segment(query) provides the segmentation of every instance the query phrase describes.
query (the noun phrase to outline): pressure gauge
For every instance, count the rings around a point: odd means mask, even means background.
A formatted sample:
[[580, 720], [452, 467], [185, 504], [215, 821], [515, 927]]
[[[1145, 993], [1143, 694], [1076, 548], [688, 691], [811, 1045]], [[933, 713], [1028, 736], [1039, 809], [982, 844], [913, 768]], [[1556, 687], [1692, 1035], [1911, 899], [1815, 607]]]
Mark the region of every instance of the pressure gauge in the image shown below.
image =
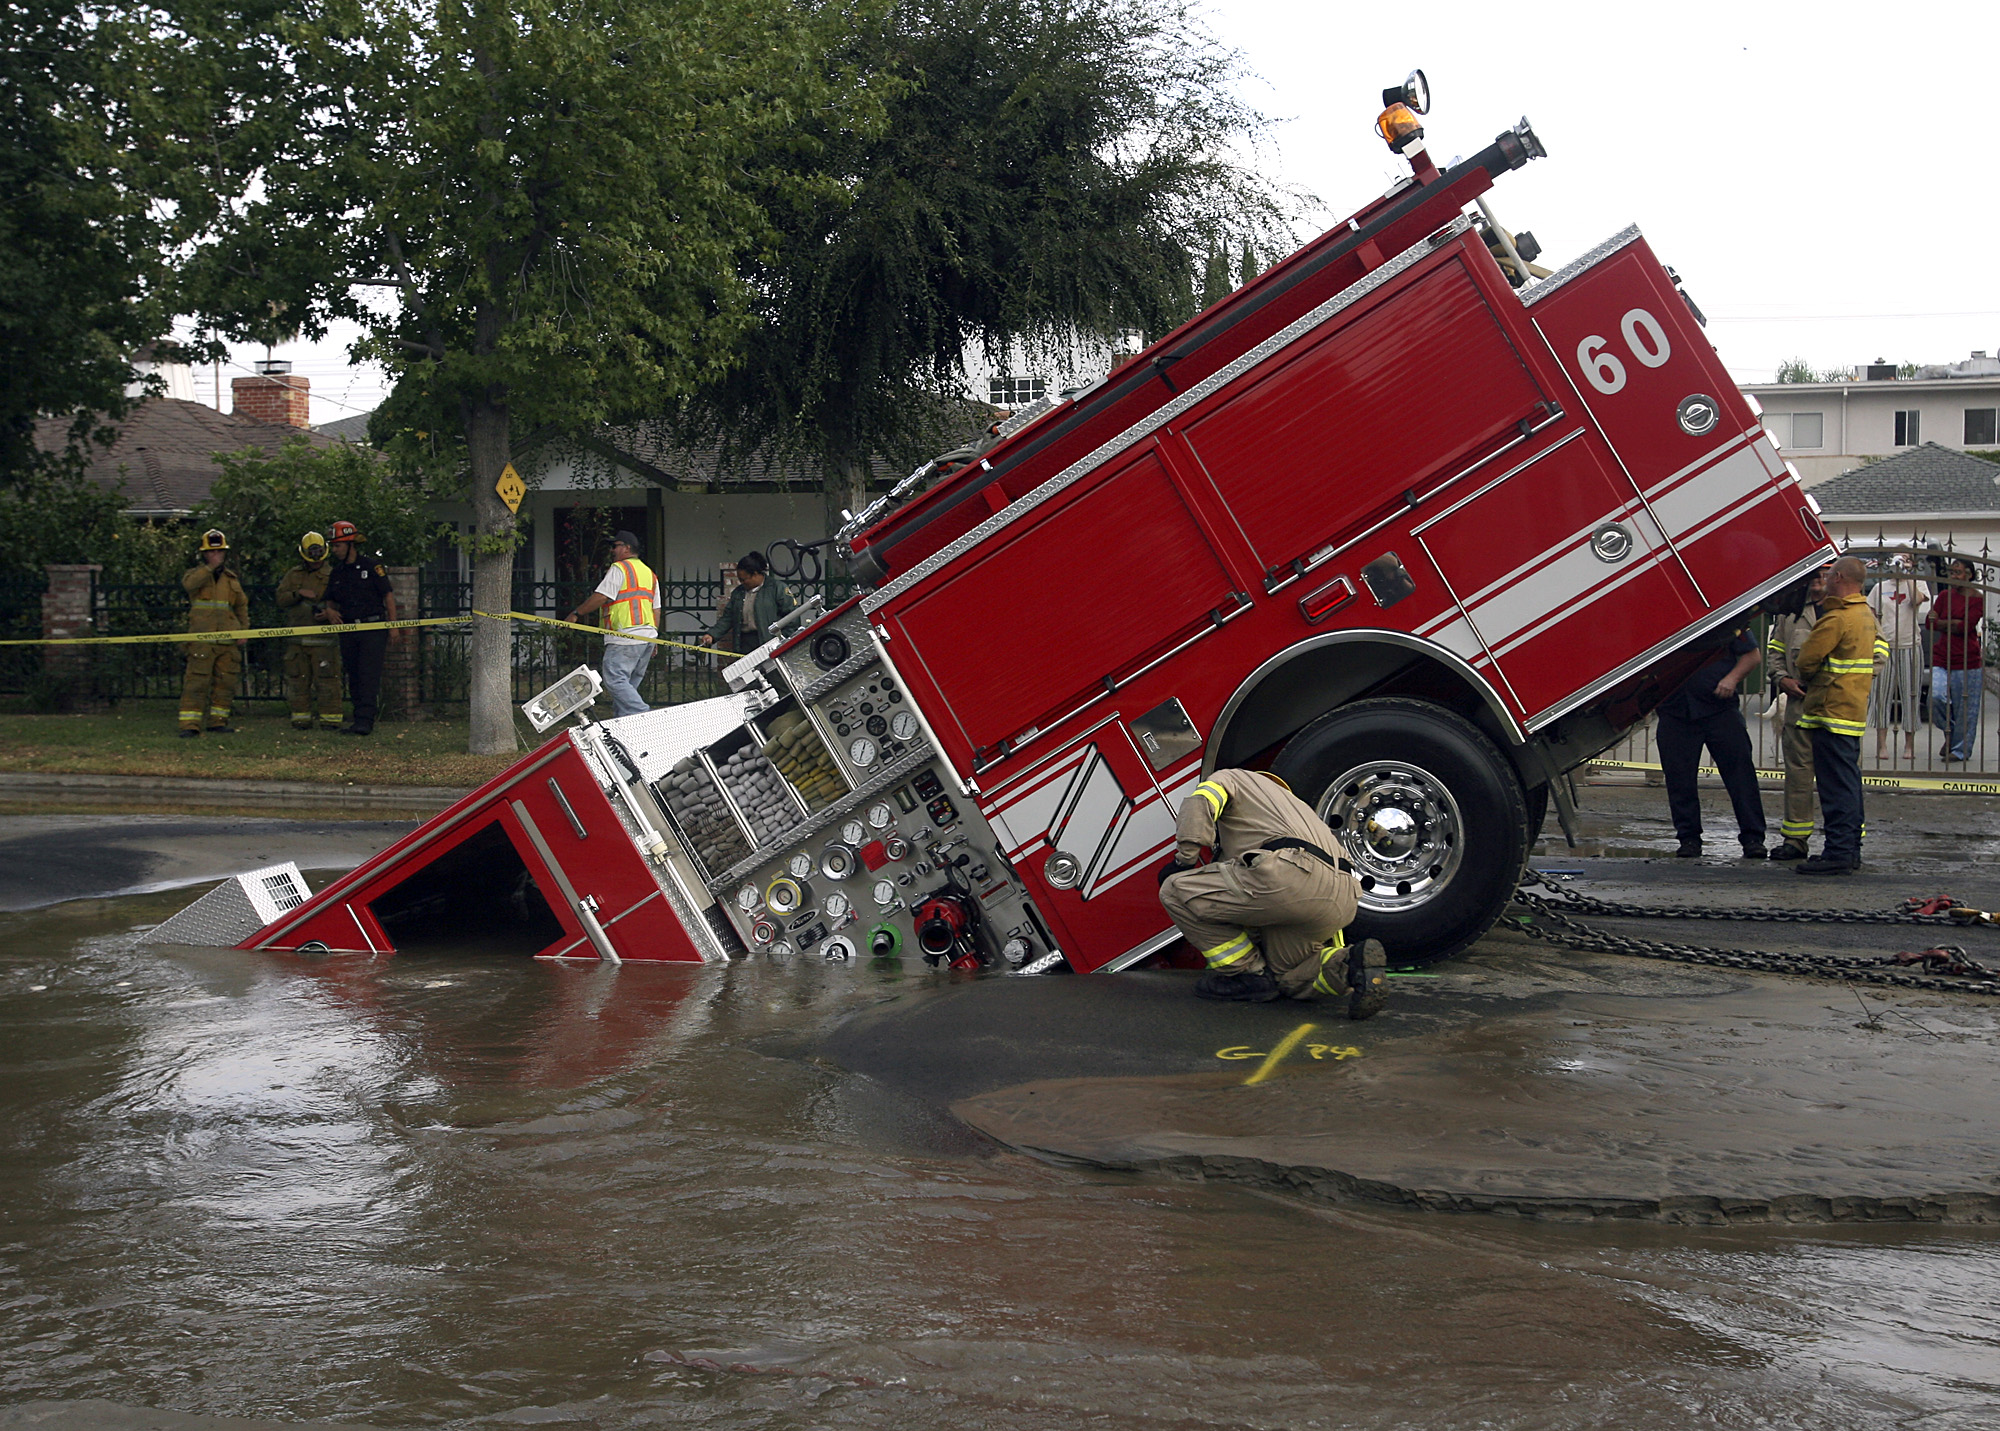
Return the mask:
[[865, 842], [867, 838], [866, 828], [861, 820], [853, 819], [845, 822], [840, 829], [840, 838], [843, 843], [853, 846], [857, 846]]
[[810, 876], [814, 868], [814, 863], [810, 854], [800, 850], [788, 859], [787, 872], [796, 879], [804, 879]]
[[875, 882], [872, 891], [873, 900], [880, 906], [886, 908], [896, 903], [899, 898], [896, 885], [891, 881], [886, 879]]
[[907, 711], [899, 711], [891, 718], [890, 731], [895, 739], [905, 741], [912, 739], [918, 734], [918, 723], [914, 714]]
[[831, 921], [843, 920], [851, 910], [851, 903], [845, 895], [835, 892], [829, 892], [823, 900], [821, 908], [825, 916]]
[[887, 829], [893, 823], [894, 813], [890, 805], [885, 801], [876, 803], [867, 812], [868, 825], [877, 831]]
[[780, 940], [770, 946], [768, 952], [771, 957], [778, 960], [785, 960], [791, 958], [796, 952], [795, 948], [789, 941]]
[[877, 760], [878, 746], [874, 739], [863, 736], [854, 739], [848, 747], [849, 760], [857, 768], [865, 768]]
[[740, 910], [747, 914], [754, 912], [762, 902], [762, 897], [754, 885], [746, 884], [736, 893], [736, 902]]
[[760, 947], [769, 945], [776, 936], [777, 928], [769, 917], [758, 919], [753, 923], [751, 933], [753, 942]]
[[888, 732], [888, 723], [880, 714], [869, 716], [866, 722], [866, 728], [869, 733], [879, 739]]

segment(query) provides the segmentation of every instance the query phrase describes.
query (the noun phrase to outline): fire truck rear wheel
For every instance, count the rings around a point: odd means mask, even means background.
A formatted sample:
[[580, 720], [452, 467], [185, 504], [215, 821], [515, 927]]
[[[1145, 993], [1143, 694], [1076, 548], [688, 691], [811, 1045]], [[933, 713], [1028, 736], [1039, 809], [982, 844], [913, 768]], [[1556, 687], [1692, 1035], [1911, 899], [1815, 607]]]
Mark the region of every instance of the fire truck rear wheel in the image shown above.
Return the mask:
[[1490, 739], [1460, 715], [1427, 701], [1388, 697], [1355, 702], [1324, 715], [1293, 738], [1274, 761], [1273, 770], [1328, 823], [1364, 886], [1348, 942], [1370, 937], [1382, 940], [1394, 964], [1421, 964], [1443, 959], [1465, 948], [1494, 924], [1523, 873], [1530, 843], [1528, 802], [1512, 766]]

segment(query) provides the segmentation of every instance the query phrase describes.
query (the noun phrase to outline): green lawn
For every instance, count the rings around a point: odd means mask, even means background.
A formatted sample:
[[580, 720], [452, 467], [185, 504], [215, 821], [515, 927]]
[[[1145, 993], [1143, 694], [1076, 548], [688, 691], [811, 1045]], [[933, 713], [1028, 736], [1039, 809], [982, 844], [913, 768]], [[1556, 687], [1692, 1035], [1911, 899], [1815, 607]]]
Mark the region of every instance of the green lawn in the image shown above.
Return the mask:
[[[467, 755], [467, 725], [462, 719], [379, 724], [371, 737], [354, 737], [319, 731], [294, 731], [282, 707], [264, 704], [236, 713], [237, 734], [184, 739], [177, 734], [176, 701], [131, 700], [104, 714], [16, 714], [0, 703], [0, 771], [198, 777], [469, 788], [484, 782], [519, 757]], [[540, 743], [517, 717], [525, 749]]]

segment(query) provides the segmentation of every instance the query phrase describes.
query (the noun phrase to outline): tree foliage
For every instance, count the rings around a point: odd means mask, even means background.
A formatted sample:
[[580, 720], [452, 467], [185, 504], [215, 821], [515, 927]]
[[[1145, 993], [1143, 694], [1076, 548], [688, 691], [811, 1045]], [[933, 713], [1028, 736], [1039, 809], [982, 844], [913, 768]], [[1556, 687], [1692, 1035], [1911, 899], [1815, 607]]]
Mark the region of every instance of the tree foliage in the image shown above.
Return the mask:
[[11, 0], [0, 8], [0, 485], [25, 481], [62, 463], [62, 454], [41, 454], [33, 442], [35, 419], [47, 415], [70, 417], [68, 458], [74, 459], [107, 417], [124, 415], [135, 349], [165, 334], [170, 322], [160, 286], [165, 269], [159, 231], [146, 189], [132, 173], [129, 114], [117, 98], [117, 71], [128, 51], [129, 33], [101, 11], [78, 0]]
[[189, 531], [218, 527], [228, 535], [239, 571], [250, 581], [274, 581], [299, 560], [298, 543], [308, 530], [328, 534], [335, 519], [351, 521], [362, 531], [367, 549], [393, 565], [414, 564], [428, 558], [435, 546], [440, 525], [425, 514], [425, 492], [400, 476], [372, 450], [348, 443], [318, 448], [301, 436], [271, 455], [253, 448], [219, 457], [222, 470], [208, 497], [193, 510]]
[[743, 362], [705, 391], [693, 414], [736, 440], [801, 448], [850, 481], [871, 451], [891, 452], [942, 393], [959, 389], [967, 349], [980, 345], [995, 359], [1018, 343], [1058, 349], [1134, 329], [1158, 336], [1194, 313], [1196, 278], [1209, 254], [1285, 230], [1286, 202], [1236, 161], [1266, 122], [1235, 94], [1240, 61], [1206, 32], [1186, 0], [902, 0], [877, 23], [856, 30], [844, 54], [884, 95], [888, 122], [877, 131], [818, 127], [832, 169], [848, 178], [843, 194], [814, 193], [782, 210], [783, 240], [751, 269], [762, 323], [749, 332]]
[[[747, 275], [752, 254], [770, 243], [769, 205], [812, 205], [837, 190], [813, 165], [814, 130], [842, 131], [869, 123], [873, 99], [825, 58], [858, 19], [838, 1], [809, 8], [771, 0], [336, 0], [308, 8], [267, 0], [164, 0], [146, 16], [159, 44], [145, 95], [182, 234], [192, 247], [184, 292], [191, 308], [231, 336], [257, 339], [290, 328], [318, 337], [332, 318], [355, 318], [370, 331], [362, 350], [396, 372], [406, 433], [446, 434], [465, 451], [472, 506], [475, 604], [505, 609], [517, 524], [493, 491], [518, 429], [572, 431], [655, 412], [723, 371], [756, 318]], [[508, 631], [482, 622], [472, 638], [472, 749], [512, 749]]]

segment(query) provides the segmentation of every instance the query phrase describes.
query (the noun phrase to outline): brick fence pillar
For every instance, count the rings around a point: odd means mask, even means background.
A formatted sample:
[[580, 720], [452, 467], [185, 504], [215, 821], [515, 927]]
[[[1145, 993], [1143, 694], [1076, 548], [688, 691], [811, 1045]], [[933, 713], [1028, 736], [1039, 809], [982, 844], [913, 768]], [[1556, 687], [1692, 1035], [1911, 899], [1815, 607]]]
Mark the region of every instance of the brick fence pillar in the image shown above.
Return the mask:
[[[94, 578], [103, 568], [94, 564], [52, 564], [45, 567], [49, 586], [42, 599], [42, 633], [46, 639], [60, 639], [95, 634], [94, 607]], [[90, 667], [90, 648], [74, 646], [50, 646], [44, 648], [44, 669], [52, 674], [84, 675]]]
[[[417, 721], [427, 719], [429, 713], [421, 701], [421, 662], [420, 631], [416, 629], [401, 629], [390, 632], [381, 690], [382, 713], [385, 719]], [[388, 567], [386, 573], [396, 592], [399, 617], [408, 619], [418, 616], [418, 568], [409, 567]]]

